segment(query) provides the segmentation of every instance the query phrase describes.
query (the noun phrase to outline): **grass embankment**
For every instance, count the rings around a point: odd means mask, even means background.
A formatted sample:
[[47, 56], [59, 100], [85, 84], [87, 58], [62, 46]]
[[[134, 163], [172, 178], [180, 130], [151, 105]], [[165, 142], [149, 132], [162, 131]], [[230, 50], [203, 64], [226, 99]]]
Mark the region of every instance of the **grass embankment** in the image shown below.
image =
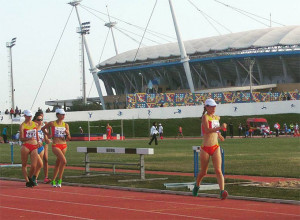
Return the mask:
[[[300, 138], [269, 138], [228, 139], [221, 144], [225, 151], [225, 166], [226, 174], [232, 174], [262, 176], [291, 177], [300, 178]], [[190, 140], [184, 139], [167, 139], [159, 142], [158, 146], [152, 145], [156, 151], [154, 155], [145, 156], [145, 160], [146, 170], [154, 170], [185, 172], [193, 173], [193, 158], [192, 145], [201, 145], [201, 140], [197, 139]], [[164, 189], [163, 183], [186, 182], [190, 182], [194, 181], [194, 177], [168, 176], [168, 180], [165, 180], [128, 183], [119, 183], [117, 180], [123, 179], [138, 178], [137, 176], [132, 177], [116, 175], [85, 178], [78, 178], [64, 179], [68, 182], [90, 183], [125, 186], [148, 188]], [[130, 147], [137, 148], [149, 147], [146, 140], [111, 141], [110, 143], [106, 141], [94, 142], [70, 142], [68, 147], [67, 158], [69, 166], [83, 166], [84, 154], [76, 153], [76, 146], [99, 147]], [[226, 186], [231, 195], [238, 195], [258, 197], [275, 198], [300, 200], [300, 189], [275, 189], [269, 188], [247, 187], [231, 184]], [[119, 155], [90, 154], [90, 160], [108, 162], [115, 161], [128, 163], [135, 162], [139, 159], [137, 155]], [[20, 168], [1, 168], [1, 176], [22, 178], [22, 176]], [[10, 163], [10, 148], [8, 144], [3, 144], [0, 148], [0, 163]], [[65, 176], [81, 175], [83, 171], [66, 170]], [[15, 147], [15, 163], [20, 163], [20, 152], [19, 147]], [[49, 165], [54, 165], [55, 159], [50, 149]], [[146, 172], [146, 178], [159, 177], [166, 177], [161, 175], [150, 175]], [[215, 182], [215, 178], [205, 178], [205, 182]], [[210, 164], [209, 173], [213, 173], [212, 165]], [[226, 182], [233, 182], [237, 180], [226, 179]], [[217, 193], [217, 191], [206, 191], [210, 193]], [[49, 173], [52, 174], [52, 168]]]

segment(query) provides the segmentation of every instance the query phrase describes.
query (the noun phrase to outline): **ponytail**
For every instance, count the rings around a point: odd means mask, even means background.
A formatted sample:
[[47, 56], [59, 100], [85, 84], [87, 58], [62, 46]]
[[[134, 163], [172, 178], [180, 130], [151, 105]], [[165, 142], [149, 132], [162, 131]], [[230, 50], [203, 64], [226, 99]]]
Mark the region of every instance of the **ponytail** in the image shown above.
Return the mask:
[[204, 109], [201, 117], [202, 118], [207, 111], [204, 105]]

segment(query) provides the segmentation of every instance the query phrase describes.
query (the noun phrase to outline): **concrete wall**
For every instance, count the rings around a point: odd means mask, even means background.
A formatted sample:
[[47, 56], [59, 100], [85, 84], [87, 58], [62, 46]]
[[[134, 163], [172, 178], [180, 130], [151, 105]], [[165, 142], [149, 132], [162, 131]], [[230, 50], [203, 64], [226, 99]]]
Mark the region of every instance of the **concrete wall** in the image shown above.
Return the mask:
[[[132, 109], [124, 109], [100, 111], [81, 112], [67, 112], [65, 119], [66, 122], [77, 121], [85, 121], [114, 120], [118, 120], [122, 119], [126, 120], [131, 119], [146, 119], [150, 118], [155, 119], [186, 118], [201, 117], [203, 110], [203, 105], [198, 106], [190, 106], [174, 107], [154, 108]], [[254, 103], [246, 103], [224, 104], [219, 104], [217, 107], [216, 114], [220, 116], [232, 116], [255, 115], [283, 114], [290, 113], [296, 113], [300, 114], [300, 100], [291, 100], [289, 101], [266, 102]], [[12, 121], [9, 115], [0, 115], [0, 124], [10, 124]], [[44, 117], [45, 121], [49, 121], [56, 120], [55, 113], [45, 113]], [[21, 121], [24, 121], [24, 118], [18, 118], [13, 121], [13, 123], [20, 124]]]

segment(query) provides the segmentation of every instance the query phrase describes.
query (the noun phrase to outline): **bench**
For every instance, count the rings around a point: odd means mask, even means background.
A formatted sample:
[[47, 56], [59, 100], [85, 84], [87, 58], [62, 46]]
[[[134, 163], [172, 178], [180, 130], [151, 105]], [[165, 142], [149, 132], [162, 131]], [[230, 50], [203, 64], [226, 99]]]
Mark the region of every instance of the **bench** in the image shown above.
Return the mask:
[[[89, 174], [90, 172], [90, 165], [91, 163], [98, 164], [104, 164], [113, 165], [113, 171], [115, 175], [115, 166], [118, 165], [132, 165], [139, 166], [140, 170], [140, 176], [141, 180], [145, 180], [145, 168], [144, 155], [149, 155], [154, 154], [154, 149], [152, 148], [128, 148], [108, 147], [77, 147], [77, 152], [81, 153], [85, 153], [85, 162], [84, 160], [85, 166], [85, 174]], [[111, 154], [135, 154], [140, 155], [140, 159], [139, 163], [125, 163], [113, 162], [109, 162], [93, 161], [95, 162], [90, 161], [89, 157], [89, 153]]]

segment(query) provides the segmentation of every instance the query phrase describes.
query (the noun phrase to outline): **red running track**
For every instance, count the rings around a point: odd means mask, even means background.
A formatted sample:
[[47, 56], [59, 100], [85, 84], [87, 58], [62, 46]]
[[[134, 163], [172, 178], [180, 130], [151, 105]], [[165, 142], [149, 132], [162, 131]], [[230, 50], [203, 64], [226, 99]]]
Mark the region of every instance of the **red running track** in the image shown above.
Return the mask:
[[186, 196], [135, 192], [94, 188], [88, 188], [68, 186], [64, 186], [61, 188], [53, 188], [48, 184], [39, 184], [39, 186], [34, 188], [25, 188], [25, 182], [4, 181], [0, 180], [0, 219], [95, 219], [228, 219], [232, 220], [237, 219], [249, 220], [270, 219], [274, 220], [291, 219], [300, 219], [300, 209], [298, 205], [279, 204], [249, 201], [233, 200], [221, 200], [213, 198], [206, 198]]

